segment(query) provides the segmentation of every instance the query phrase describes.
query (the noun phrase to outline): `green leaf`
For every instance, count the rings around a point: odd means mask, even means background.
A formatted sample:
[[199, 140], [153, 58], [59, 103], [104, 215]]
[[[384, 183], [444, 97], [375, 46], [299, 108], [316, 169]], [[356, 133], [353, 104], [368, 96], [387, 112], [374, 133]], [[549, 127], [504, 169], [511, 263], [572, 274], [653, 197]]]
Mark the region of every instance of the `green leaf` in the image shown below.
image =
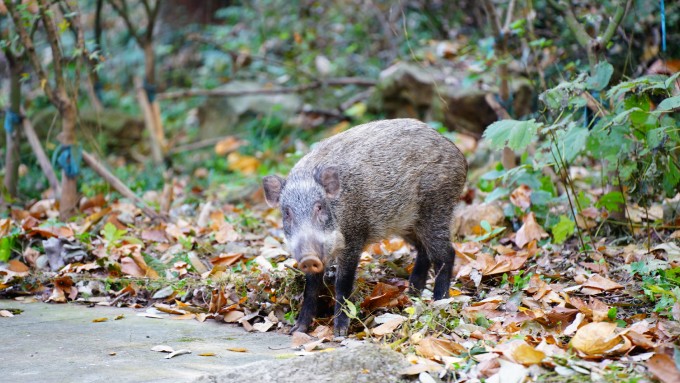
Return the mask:
[[621, 208], [619, 207], [624, 203], [624, 199], [622, 193], [618, 191], [614, 191], [606, 194], [601, 197], [596, 203], [596, 207], [601, 208], [603, 207], [609, 211], [617, 211]]
[[0, 239], [0, 262], [7, 262], [9, 259], [11, 255], [11, 242], [10, 237], [4, 237]]
[[615, 320], [616, 318], [617, 312], [617, 308], [615, 307], [613, 307], [609, 309], [607, 315], [610, 320]]
[[562, 243], [573, 234], [575, 227], [575, 223], [565, 215], [560, 216], [560, 221], [551, 227], [552, 233], [554, 237], [555, 243], [560, 244]]
[[480, 223], [481, 228], [485, 230], [487, 233], [492, 231], [492, 228], [489, 222], [485, 220], [482, 220]]
[[680, 96], [675, 96], [663, 100], [658, 106], [656, 110], [659, 111], [668, 111], [680, 108]]
[[600, 91], [608, 85], [614, 70], [612, 65], [605, 61], [600, 61], [596, 66], [594, 75], [589, 76], [586, 81], [586, 84], [589, 89], [596, 91]]
[[530, 144], [532, 139], [536, 136], [537, 130], [544, 125], [537, 122], [533, 119], [527, 121], [509, 120], [503, 120], [495, 122], [486, 129], [483, 136], [490, 141], [493, 148], [498, 149], [507, 146], [513, 150], [518, 151], [522, 151]]

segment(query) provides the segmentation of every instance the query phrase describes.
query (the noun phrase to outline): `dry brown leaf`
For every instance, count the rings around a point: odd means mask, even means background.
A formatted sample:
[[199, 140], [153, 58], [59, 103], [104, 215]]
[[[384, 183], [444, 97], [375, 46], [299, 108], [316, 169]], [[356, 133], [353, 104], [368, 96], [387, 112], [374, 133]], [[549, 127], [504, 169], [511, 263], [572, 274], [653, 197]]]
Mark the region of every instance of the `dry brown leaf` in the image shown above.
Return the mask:
[[313, 337], [307, 334], [302, 332], [297, 331], [292, 334], [292, 348], [296, 348], [303, 345], [308, 343], [314, 341]]
[[11, 226], [11, 221], [8, 217], [4, 219], [0, 219], [0, 237], [2, 237], [6, 236], [10, 232]]
[[20, 261], [16, 259], [15, 259], [8, 261], [8, 269], [14, 272], [20, 273], [27, 272], [31, 269], [30, 268]]
[[235, 323], [245, 316], [245, 314], [241, 311], [235, 310], [229, 312], [224, 315], [224, 317], [223, 321], [229, 323]]
[[525, 216], [523, 225], [517, 232], [515, 236], [515, 242], [518, 247], [522, 248], [529, 243], [534, 240], [538, 241], [542, 238], [546, 238], [549, 236], [542, 227], [536, 222], [534, 213], [530, 212]]
[[616, 323], [602, 322], [594, 322], [579, 328], [575, 335], [570, 342], [571, 346], [585, 354], [591, 356], [602, 355], [607, 353], [621, 343], [622, 337], [616, 333], [617, 327]]
[[361, 305], [362, 309], [371, 310], [378, 308], [389, 308], [398, 306], [408, 302], [408, 298], [402, 295], [400, 288], [380, 282], [378, 282], [369, 296], [365, 298]]
[[647, 367], [651, 373], [664, 383], [675, 383], [680, 382], [680, 372], [671, 357], [665, 354], [661, 354], [657, 353], [647, 361]]
[[450, 356], [465, 351], [464, 347], [450, 340], [431, 337], [426, 337], [416, 344], [416, 352], [426, 358], [432, 358], [444, 356]]
[[216, 355], [216, 353], [212, 352], [206, 352], [198, 354], [198, 356], [207, 357], [217, 356]]
[[144, 230], [141, 232], [141, 236], [142, 240], [146, 241], [150, 241], [160, 243], [168, 243], [169, 241], [164, 230]]
[[371, 331], [372, 335], [381, 336], [388, 334], [390, 334], [407, 319], [404, 317], [396, 317], [391, 319], [384, 323], [372, 329]]
[[230, 266], [234, 264], [243, 258], [244, 253], [222, 253], [210, 259], [210, 262], [214, 265], [219, 265]]
[[236, 150], [241, 146], [243, 142], [234, 136], [228, 136], [221, 140], [216, 144], [214, 149], [217, 156], [224, 156]]
[[309, 335], [310, 335], [319, 339], [326, 340], [332, 340], [334, 337], [332, 328], [328, 326], [320, 325], [315, 328]]
[[532, 190], [526, 184], [522, 184], [511, 193], [510, 198], [511, 203], [519, 208], [523, 211], [525, 211], [530, 207], [531, 203], [531, 196]]
[[593, 274], [583, 285], [583, 287], [596, 288], [605, 291], [621, 289], [623, 288], [623, 286], [613, 281], [598, 274]]

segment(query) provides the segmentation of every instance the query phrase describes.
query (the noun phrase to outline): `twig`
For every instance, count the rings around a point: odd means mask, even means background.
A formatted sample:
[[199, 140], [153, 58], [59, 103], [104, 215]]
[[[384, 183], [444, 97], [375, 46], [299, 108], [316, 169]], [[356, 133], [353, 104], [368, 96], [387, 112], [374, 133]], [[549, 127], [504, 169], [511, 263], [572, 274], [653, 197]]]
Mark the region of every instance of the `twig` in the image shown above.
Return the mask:
[[52, 189], [54, 190], [57, 197], [61, 195], [61, 189], [55, 172], [50, 161], [45, 152], [35, 131], [29, 118], [23, 117], [23, 130], [43, 172], [47, 178]]
[[82, 154], [83, 159], [86, 164], [101, 177], [106, 181], [118, 192], [125, 197], [135, 202], [147, 216], [153, 219], [158, 219], [165, 220], [166, 218], [153, 210], [139, 197], [131, 190], [119, 179], [114, 175], [90, 153], [83, 151]]

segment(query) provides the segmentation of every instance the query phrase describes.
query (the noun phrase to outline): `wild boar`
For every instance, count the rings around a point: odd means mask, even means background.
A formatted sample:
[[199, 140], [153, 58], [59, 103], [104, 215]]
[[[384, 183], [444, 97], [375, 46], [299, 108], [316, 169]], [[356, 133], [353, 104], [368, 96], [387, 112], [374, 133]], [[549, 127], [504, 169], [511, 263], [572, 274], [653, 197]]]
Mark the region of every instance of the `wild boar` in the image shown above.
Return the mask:
[[263, 184], [266, 202], [273, 207], [279, 206], [282, 213], [284, 233], [289, 250], [307, 276], [302, 307], [292, 331], [307, 331], [315, 315], [325, 267], [336, 264], [334, 333], [339, 336], [347, 335], [349, 320], [342, 307], [352, 290], [360, 255], [366, 245], [393, 236], [400, 236], [413, 246], [417, 253], [414, 267], [409, 279], [410, 293], [419, 294], [424, 288], [432, 265], [435, 273], [433, 296], [435, 300], [448, 297], [454, 257], [454, 252], [450, 240], [450, 226], [454, 209], [463, 190], [467, 174], [467, 162], [460, 150], [449, 140], [424, 123], [413, 119], [393, 119], [373, 122], [357, 126], [320, 142], [296, 164], [286, 179], [275, 175], [264, 177]]

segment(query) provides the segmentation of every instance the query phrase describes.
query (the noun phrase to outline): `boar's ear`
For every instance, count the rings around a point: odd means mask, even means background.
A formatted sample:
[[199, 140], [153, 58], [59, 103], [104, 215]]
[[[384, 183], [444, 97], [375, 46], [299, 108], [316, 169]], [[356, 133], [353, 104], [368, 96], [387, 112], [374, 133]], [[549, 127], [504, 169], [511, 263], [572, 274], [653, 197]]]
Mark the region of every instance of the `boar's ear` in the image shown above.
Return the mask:
[[264, 177], [262, 181], [265, 195], [265, 199], [267, 203], [270, 207], [277, 207], [279, 204], [280, 195], [284, 185], [285, 179], [275, 175]]
[[327, 197], [334, 198], [338, 196], [340, 192], [340, 182], [337, 168], [332, 166], [320, 168], [316, 169], [314, 177], [316, 182], [321, 185], [326, 193]]

